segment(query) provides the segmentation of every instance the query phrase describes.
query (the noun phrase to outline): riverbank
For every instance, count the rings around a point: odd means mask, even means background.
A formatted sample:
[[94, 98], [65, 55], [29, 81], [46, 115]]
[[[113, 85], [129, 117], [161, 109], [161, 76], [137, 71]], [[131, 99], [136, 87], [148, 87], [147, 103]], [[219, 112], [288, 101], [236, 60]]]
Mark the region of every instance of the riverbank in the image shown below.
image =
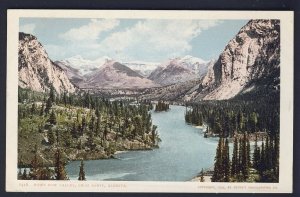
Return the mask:
[[[199, 132], [201, 130], [185, 123], [184, 114], [185, 110], [185, 106], [173, 106], [172, 104], [170, 112], [156, 113], [152, 113], [153, 124], [158, 126], [157, 131], [161, 139], [161, 143], [159, 143], [159, 148], [155, 148], [151, 151], [142, 151], [120, 150], [120, 149], [115, 152], [115, 159], [103, 159], [87, 161], [84, 163], [87, 180], [123, 181], [184, 181], [191, 180], [202, 168], [206, 169], [212, 166], [215, 155], [217, 141], [209, 139], [205, 139]], [[70, 180], [74, 180], [78, 178], [78, 167], [81, 162], [75, 161], [69, 163], [66, 167]], [[210, 181], [210, 177], [207, 177], [206, 181]]]

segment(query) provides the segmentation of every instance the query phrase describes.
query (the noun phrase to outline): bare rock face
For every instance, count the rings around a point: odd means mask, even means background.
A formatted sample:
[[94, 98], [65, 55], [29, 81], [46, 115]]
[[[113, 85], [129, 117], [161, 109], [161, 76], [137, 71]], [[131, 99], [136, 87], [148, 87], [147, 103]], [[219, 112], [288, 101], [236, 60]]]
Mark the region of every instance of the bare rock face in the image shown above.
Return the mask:
[[218, 99], [219, 100], [232, 98], [247, 89], [250, 83], [253, 83], [252, 89], [261, 84], [255, 84], [253, 82], [266, 77], [275, 73], [279, 73], [275, 77], [279, 78], [280, 56], [280, 25], [279, 20], [250, 20], [228, 44], [213, 67], [211, 67], [201, 83], [201, 88], [200, 92], [208, 91], [209, 93], [205, 95], [203, 99], [210, 100]]
[[70, 82], [66, 74], [63, 69], [54, 63], [49, 59], [48, 55], [43, 47], [36, 37], [32, 35], [19, 32], [19, 43], [18, 47], [19, 51], [18, 58], [19, 85], [19, 87], [25, 88], [29, 88], [35, 91], [42, 92], [49, 91], [52, 85], [58, 94], [65, 92], [73, 93], [76, 89], [74, 85]]

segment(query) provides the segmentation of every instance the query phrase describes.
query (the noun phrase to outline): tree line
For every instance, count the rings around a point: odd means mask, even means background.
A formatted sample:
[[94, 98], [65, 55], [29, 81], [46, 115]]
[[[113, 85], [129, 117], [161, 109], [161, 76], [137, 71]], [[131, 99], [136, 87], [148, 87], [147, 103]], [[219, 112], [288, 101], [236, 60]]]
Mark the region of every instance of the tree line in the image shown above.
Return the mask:
[[280, 109], [279, 106], [279, 102], [275, 101], [271, 99], [260, 99], [255, 101], [234, 100], [226, 101], [201, 101], [200, 103], [187, 105], [185, 114], [185, 118], [186, 122], [191, 124], [198, 125], [202, 126], [204, 123], [207, 127], [207, 131], [218, 135], [222, 137], [233, 137], [237, 133], [245, 133], [243, 132], [254, 133], [260, 131], [270, 133], [270, 135], [275, 136], [279, 131], [279, 113]]

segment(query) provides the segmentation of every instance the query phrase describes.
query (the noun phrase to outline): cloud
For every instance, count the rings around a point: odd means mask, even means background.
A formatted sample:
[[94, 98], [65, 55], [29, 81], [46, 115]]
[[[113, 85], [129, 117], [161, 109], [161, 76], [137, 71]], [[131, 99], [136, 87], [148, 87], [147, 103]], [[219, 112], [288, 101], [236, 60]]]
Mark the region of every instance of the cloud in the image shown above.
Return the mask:
[[32, 24], [26, 24], [22, 25], [19, 27], [19, 31], [22, 32], [32, 34], [36, 33], [34, 31], [36, 27], [36, 25], [31, 23]]
[[86, 25], [82, 26], [78, 28], [73, 28], [68, 31], [64, 33], [59, 35], [59, 37], [69, 41], [76, 41], [93, 40], [97, 40], [99, 36], [102, 32], [108, 31], [113, 29], [119, 25], [119, 21], [114, 19], [91, 19], [91, 21]]
[[193, 43], [193, 39], [200, 35], [202, 31], [209, 29], [221, 23], [221, 21], [213, 20], [139, 20], [131, 26], [129, 26], [110, 32], [107, 36], [100, 39], [99, 36], [102, 32], [111, 30], [121, 23], [117, 20], [97, 20], [93, 19], [86, 25], [77, 28], [73, 28], [59, 36], [69, 42], [62, 45], [48, 45], [47, 51], [55, 57], [62, 57], [64, 53], [67, 56], [72, 56], [80, 53], [84, 58], [91, 59], [96, 59], [103, 56], [108, 56], [117, 60], [122, 61], [140, 60], [147, 61], [161, 61], [170, 58], [187, 54], [192, 50], [192, 48], [197, 43]]
[[191, 40], [196, 37], [203, 31], [220, 24], [220, 21], [211, 20], [207, 21], [191, 20], [144, 20], [138, 22], [132, 27], [122, 31], [113, 33], [99, 43], [98, 47], [99, 47], [98, 51], [110, 56], [115, 56], [119, 59], [123, 59], [127, 57], [133, 57], [138, 58], [147, 55], [148, 59], [157, 58], [165, 58], [178, 56], [190, 51], [192, 48]]

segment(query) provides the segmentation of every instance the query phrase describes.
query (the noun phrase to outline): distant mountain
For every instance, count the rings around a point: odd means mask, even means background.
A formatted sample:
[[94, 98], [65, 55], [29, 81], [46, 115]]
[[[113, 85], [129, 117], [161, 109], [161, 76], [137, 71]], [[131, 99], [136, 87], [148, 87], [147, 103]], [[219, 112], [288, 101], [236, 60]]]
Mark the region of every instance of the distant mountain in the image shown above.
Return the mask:
[[227, 45], [219, 57], [215, 64], [211, 67], [196, 91], [186, 96], [187, 100], [197, 100], [201, 99], [212, 100], [216, 100], [229, 99], [238, 96], [240, 97], [244, 95], [255, 97], [259, 95], [267, 96], [270, 95], [279, 94], [280, 70], [280, 24], [279, 20], [250, 20]]
[[202, 60], [202, 59], [190, 56], [184, 56], [186, 57], [172, 59], [163, 64], [157, 68], [149, 75], [148, 79], [152, 80], [157, 83], [163, 85], [168, 85], [183, 82], [194, 79], [198, 79], [205, 75], [207, 71], [207, 61]]
[[18, 66], [19, 86], [23, 88], [29, 88], [35, 91], [44, 92], [49, 91], [51, 86], [53, 86], [57, 93], [68, 92], [75, 92], [76, 90], [75, 86], [70, 82], [66, 74], [62, 68], [50, 60], [47, 53], [42, 45], [35, 36], [19, 32], [18, 57]]
[[77, 55], [72, 57], [57, 61], [65, 65], [73, 68], [77, 70], [79, 75], [83, 76], [87, 74], [91, 73], [95, 71], [103, 65], [106, 61], [111, 60], [112, 60], [112, 58], [105, 56], [102, 57], [95, 60], [91, 60], [85, 59], [79, 55]]
[[[63, 64], [63, 65], [71, 67], [77, 70], [79, 75], [82, 76], [88, 75], [92, 73], [106, 63], [106, 61], [113, 60], [112, 58], [105, 56], [99, 58], [95, 60], [91, 60], [85, 59], [79, 55], [77, 55], [72, 57], [57, 61], [55, 61]], [[133, 61], [129, 61], [125, 62], [119, 62], [122, 64], [130, 68], [140, 74], [147, 77], [153, 70], [157, 68], [157, 67], [160, 63], [151, 62]]]
[[130, 68], [140, 74], [144, 76], [144, 77], [148, 77], [160, 64], [161, 63], [147, 62], [136, 61], [133, 61], [129, 62], [120, 62], [124, 65]]
[[85, 80], [84, 76], [82, 76], [79, 70], [70, 66], [70, 65], [63, 62], [57, 61], [54, 62], [54, 63], [61, 67], [65, 72], [69, 79], [73, 84], [77, 84]]
[[105, 89], [114, 88], [146, 88], [158, 86], [158, 85], [134, 71], [128, 67], [120, 63], [113, 60], [109, 60], [111, 61], [108, 61], [103, 65], [96, 71], [88, 75], [88, 76], [85, 81], [79, 84], [80, 87], [85, 88], [107, 88]]

